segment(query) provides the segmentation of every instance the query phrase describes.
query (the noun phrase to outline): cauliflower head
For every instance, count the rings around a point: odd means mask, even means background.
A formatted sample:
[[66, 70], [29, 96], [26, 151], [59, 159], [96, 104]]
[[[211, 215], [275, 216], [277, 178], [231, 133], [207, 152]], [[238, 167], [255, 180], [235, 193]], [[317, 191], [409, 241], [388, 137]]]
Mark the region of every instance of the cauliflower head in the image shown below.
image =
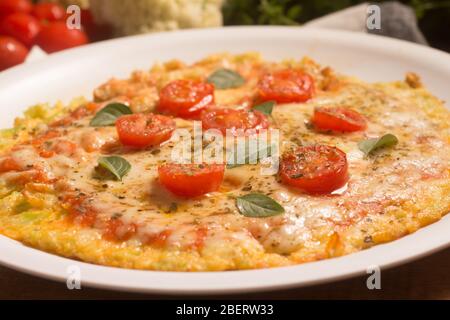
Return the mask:
[[221, 8], [224, 0], [90, 0], [90, 7], [96, 21], [101, 24], [108, 24], [113, 27], [117, 35], [128, 35], [160, 31], [174, 30], [188, 28], [213, 27], [222, 25], [222, 17]]

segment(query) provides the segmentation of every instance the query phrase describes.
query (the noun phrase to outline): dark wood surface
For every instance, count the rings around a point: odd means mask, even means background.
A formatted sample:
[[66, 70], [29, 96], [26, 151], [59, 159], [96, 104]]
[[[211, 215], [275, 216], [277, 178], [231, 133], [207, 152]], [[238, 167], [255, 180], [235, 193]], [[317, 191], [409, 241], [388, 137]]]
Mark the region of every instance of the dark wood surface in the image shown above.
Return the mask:
[[[366, 277], [360, 277], [337, 282], [310, 287], [286, 290], [238, 295], [198, 297], [202, 298], [253, 299], [450, 299], [450, 248], [440, 252], [405, 265], [387, 270], [381, 270], [381, 290], [368, 290], [366, 286]], [[79, 290], [68, 290], [64, 284], [41, 279], [17, 272], [0, 266], [0, 299], [184, 299], [193, 297], [176, 296], [146, 295], [83, 288]]]

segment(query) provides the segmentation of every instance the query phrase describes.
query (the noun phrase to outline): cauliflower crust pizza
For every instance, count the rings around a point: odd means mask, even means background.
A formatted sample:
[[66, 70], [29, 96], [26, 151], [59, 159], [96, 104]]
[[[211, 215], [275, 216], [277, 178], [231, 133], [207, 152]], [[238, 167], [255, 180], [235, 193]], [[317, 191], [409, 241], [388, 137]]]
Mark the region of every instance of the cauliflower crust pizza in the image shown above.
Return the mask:
[[[177, 61], [157, 64], [149, 71], [135, 71], [128, 80], [112, 79], [95, 89], [92, 101], [77, 99], [68, 106], [35, 105], [15, 122], [14, 128], [2, 131], [0, 163], [0, 233], [34, 248], [96, 264], [126, 268], [178, 271], [213, 271], [264, 268], [292, 265], [345, 255], [400, 238], [438, 220], [450, 211], [450, 114], [441, 101], [430, 94], [422, 85], [418, 76], [410, 72], [404, 81], [368, 84], [352, 77], [342, 75], [307, 58], [277, 62], [264, 61], [257, 53], [214, 55], [190, 65]], [[225, 162], [175, 163], [172, 156], [178, 142], [173, 136], [180, 128], [191, 132], [195, 121], [201, 121], [201, 131], [211, 130], [242, 139], [269, 130], [279, 133], [278, 155], [278, 170], [270, 174], [261, 174], [267, 159], [233, 164]]]

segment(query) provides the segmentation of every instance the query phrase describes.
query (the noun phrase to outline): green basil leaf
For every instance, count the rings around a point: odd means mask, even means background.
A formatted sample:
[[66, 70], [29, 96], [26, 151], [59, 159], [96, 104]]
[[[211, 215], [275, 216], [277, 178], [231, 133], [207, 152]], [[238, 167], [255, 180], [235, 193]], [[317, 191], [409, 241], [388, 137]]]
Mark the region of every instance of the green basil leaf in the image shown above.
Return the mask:
[[131, 109], [127, 106], [121, 103], [111, 103], [106, 106], [96, 113], [96, 114], [90, 123], [90, 126], [97, 127], [114, 125], [117, 119], [118, 118], [123, 115], [132, 114]]
[[253, 107], [253, 110], [257, 110], [268, 116], [271, 116], [273, 109], [276, 104], [276, 102], [274, 101], [268, 101]]
[[365, 140], [358, 143], [358, 146], [361, 151], [364, 152], [365, 156], [369, 155], [374, 151], [381, 148], [390, 147], [395, 145], [398, 143], [398, 139], [395, 135], [391, 134], [386, 134], [378, 138], [374, 138]]
[[226, 69], [217, 70], [206, 79], [208, 83], [214, 84], [215, 88], [220, 89], [225, 89], [236, 88], [241, 86], [245, 83], [245, 79], [238, 73], [232, 70]]
[[247, 149], [244, 156], [244, 158], [239, 158], [235, 160], [236, 159], [230, 159], [228, 163], [227, 164], [227, 169], [231, 169], [242, 166], [248, 164], [250, 164], [250, 160], [256, 158], [258, 162], [259, 161], [263, 159], [260, 155], [264, 150], [265, 152], [267, 157], [268, 157], [272, 156], [272, 152], [275, 147], [275, 145], [270, 145], [265, 148], [257, 150], [256, 152], [249, 154]]
[[102, 157], [98, 159], [98, 165], [95, 170], [99, 177], [104, 179], [113, 178], [117, 180], [121, 181], [124, 176], [129, 172], [131, 168], [131, 164], [125, 159], [119, 156], [110, 156], [106, 157]]
[[284, 213], [285, 209], [277, 202], [271, 198], [263, 194], [257, 193], [252, 193], [236, 198], [236, 204], [238, 209], [241, 214], [248, 217], [268, 217], [278, 215]]

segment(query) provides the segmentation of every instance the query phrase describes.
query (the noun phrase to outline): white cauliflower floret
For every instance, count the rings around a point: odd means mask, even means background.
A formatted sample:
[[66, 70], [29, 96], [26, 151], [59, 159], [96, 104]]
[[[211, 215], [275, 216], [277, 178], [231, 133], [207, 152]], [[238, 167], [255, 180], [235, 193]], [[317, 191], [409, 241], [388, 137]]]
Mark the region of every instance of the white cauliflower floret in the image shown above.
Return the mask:
[[90, 0], [90, 7], [96, 21], [101, 24], [109, 24], [114, 28], [117, 35], [128, 35], [159, 31], [174, 30], [188, 28], [211, 27], [222, 25], [222, 18], [221, 9], [223, 0]]

